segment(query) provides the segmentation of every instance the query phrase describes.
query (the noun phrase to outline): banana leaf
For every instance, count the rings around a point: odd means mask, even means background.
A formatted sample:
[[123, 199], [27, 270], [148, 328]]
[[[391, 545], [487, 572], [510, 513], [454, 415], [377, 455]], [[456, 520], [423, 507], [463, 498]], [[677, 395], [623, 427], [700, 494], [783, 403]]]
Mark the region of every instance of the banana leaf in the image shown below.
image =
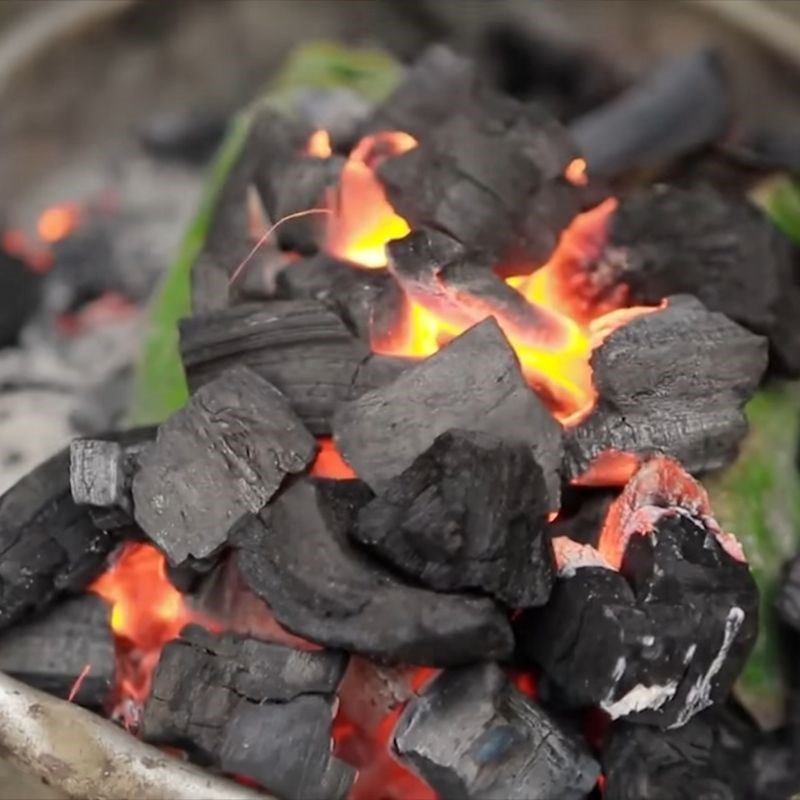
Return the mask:
[[177, 322], [190, 313], [190, 271], [203, 247], [218, 194], [244, 143], [254, 108], [266, 104], [285, 111], [291, 110], [298, 93], [305, 90], [346, 88], [373, 102], [378, 102], [391, 92], [399, 79], [400, 69], [395, 61], [381, 51], [344, 48], [335, 44], [321, 42], [305, 45], [291, 55], [282, 71], [255, 104], [235, 117], [212, 166], [200, 208], [184, 238], [176, 258], [155, 295], [149, 311], [141, 354], [136, 367], [130, 416], [131, 424], [150, 424], [159, 422], [184, 405], [189, 396], [179, 354]]

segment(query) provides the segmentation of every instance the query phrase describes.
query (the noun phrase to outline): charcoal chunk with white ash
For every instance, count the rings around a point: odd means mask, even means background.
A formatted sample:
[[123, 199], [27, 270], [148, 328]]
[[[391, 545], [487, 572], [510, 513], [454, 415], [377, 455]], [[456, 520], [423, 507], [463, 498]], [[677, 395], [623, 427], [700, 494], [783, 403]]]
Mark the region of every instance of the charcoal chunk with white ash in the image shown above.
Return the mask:
[[598, 261], [588, 268], [584, 289], [596, 298], [624, 284], [631, 304], [656, 303], [666, 296], [684, 293], [694, 295], [711, 311], [720, 312], [755, 333], [768, 337], [775, 367], [793, 376], [800, 372], [800, 338], [795, 321], [800, 310], [800, 292], [794, 275], [792, 251], [786, 238], [759, 209], [742, 197], [722, 193], [710, 187], [683, 188], [659, 185], [637, 191], [622, 199], [611, 219], [608, 241]]
[[156, 440], [139, 454], [139, 468], [133, 480], [132, 490], [135, 520], [175, 565], [189, 557], [202, 558], [213, 554], [224, 545], [233, 525], [246, 514], [258, 512], [276, 492], [287, 475], [301, 472], [310, 464], [316, 452], [316, 443], [282, 394], [272, 385], [249, 369], [240, 366], [231, 368], [195, 393], [184, 408], [177, 412], [159, 427]]
[[548, 496], [542, 473], [528, 445], [505, 442], [483, 432], [449, 431], [437, 437], [433, 444], [360, 511], [352, 536], [405, 574], [438, 591], [470, 590], [490, 594], [505, 604], [517, 608], [544, 604], [555, 580], [555, 563], [547, 528]]
[[747, 428], [743, 407], [756, 390], [767, 365], [766, 340], [751, 333], [719, 313], [708, 311], [696, 297], [670, 297], [666, 308], [638, 317], [612, 332], [593, 352], [590, 361], [599, 401], [586, 419], [568, 430], [565, 440], [565, 471], [572, 479], [584, 473], [598, 456], [608, 450], [645, 455], [656, 452], [674, 456], [688, 471], [696, 474], [720, 468], [734, 461]]
[[373, 497], [371, 491], [358, 480], [300, 479], [277, 496], [261, 513], [247, 518], [232, 536], [232, 545], [238, 549], [238, 565], [246, 584], [267, 603], [278, 621], [289, 630], [313, 642], [393, 662], [443, 666], [509, 656], [512, 646], [511, 630], [501, 609], [489, 599], [466, 595], [436, 593], [405, 581], [351, 543], [348, 534], [360, 509]]
[[99, 597], [91, 593], [67, 599], [44, 612], [18, 623], [0, 635], [0, 670], [50, 694], [66, 699], [75, 691], [72, 701], [82, 706], [101, 708], [112, 688], [115, 674], [115, 660], [114, 639], [110, 623], [110, 607]]
[[614, 719], [621, 717], [666, 728], [680, 727], [704, 708], [725, 699], [752, 649], [757, 631], [758, 593], [747, 565], [730, 555], [706, 524], [679, 510], [651, 507], [645, 511], [652, 526], [630, 536], [619, 573], [608, 565], [566, 564], [545, 608], [527, 610], [516, 622], [517, 643], [521, 652], [541, 667], [561, 698], [573, 706], [599, 705]]
[[46, 608], [62, 594], [80, 592], [105, 570], [108, 557], [120, 542], [119, 536], [97, 529], [86, 508], [75, 503], [70, 492], [69, 447], [41, 464], [0, 496], [0, 630], [29, 614]]
[[343, 798], [354, 778], [354, 770], [330, 755], [333, 698], [347, 662], [345, 654], [329, 651], [303, 651], [234, 634], [213, 635], [196, 625], [182, 630], [181, 637], [166, 644], [154, 673], [152, 690], [145, 707], [140, 732], [145, 740], [189, 749], [199, 760], [256, 780], [279, 796], [298, 800]]
[[338, 405], [383, 382], [388, 382], [407, 366], [402, 359], [373, 354], [367, 343], [356, 338], [338, 315], [316, 300], [300, 299], [243, 305], [189, 318], [180, 324], [181, 352], [190, 388], [194, 391], [217, 377], [231, 365], [245, 365], [276, 386], [288, 399], [294, 409], [312, 433], [320, 435], [330, 434], [334, 410]]
[[418, 697], [410, 701], [399, 721], [393, 736], [393, 748], [401, 760], [411, 765], [441, 797], [462, 799], [481, 798], [488, 800], [580, 800], [590, 792], [599, 774], [599, 767], [580, 740], [564, 731], [546, 711], [519, 691], [495, 663], [447, 670], [429, 683]]
[[582, 208], [582, 192], [563, 177], [567, 165], [577, 154], [564, 129], [541, 108], [487, 91], [475, 93], [470, 103], [455, 112], [415, 148], [384, 161], [377, 172], [394, 209], [414, 228], [429, 227], [445, 232], [472, 250], [481, 250], [500, 260], [542, 265], [554, 250], [562, 231]]
[[333, 422], [335, 441], [344, 458], [374, 491], [381, 492], [390, 480], [411, 466], [415, 459], [432, 445], [437, 436], [451, 429], [463, 429], [489, 433], [504, 441], [528, 444], [543, 473], [549, 494], [549, 509], [558, 508], [562, 446], [562, 428], [525, 381], [517, 357], [495, 320], [490, 318], [469, 329], [435, 354], [407, 369], [391, 382], [338, 407]]

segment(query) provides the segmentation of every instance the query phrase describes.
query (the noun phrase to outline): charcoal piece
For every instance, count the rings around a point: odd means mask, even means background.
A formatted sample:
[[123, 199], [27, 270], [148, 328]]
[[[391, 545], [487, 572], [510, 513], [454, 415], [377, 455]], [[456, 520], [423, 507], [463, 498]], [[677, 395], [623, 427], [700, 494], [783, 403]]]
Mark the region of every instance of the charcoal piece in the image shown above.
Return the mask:
[[176, 112], [163, 112], [148, 119], [138, 132], [138, 137], [146, 151], [158, 158], [187, 162], [193, 165], [202, 165], [210, 159], [224, 137], [228, 122], [225, 114], [208, 110], [185, 110]]
[[610, 735], [602, 751], [602, 765], [606, 780], [603, 800], [753, 800], [746, 792], [746, 786], [736, 780], [735, 765], [725, 763], [725, 773], [719, 769], [715, 751], [720, 749], [715, 741], [715, 732], [705, 718], [697, 717], [680, 729], [667, 731], [622, 722], [612, 725]]
[[796, 631], [800, 632], [800, 557], [796, 556], [786, 567], [775, 600], [775, 608], [782, 621]]
[[300, 122], [268, 108], [262, 108], [255, 114], [239, 151], [216, 196], [202, 248], [191, 270], [192, 292], [192, 308], [195, 313], [206, 312], [225, 307], [229, 304], [229, 280], [232, 270], [246, 258], [252, 248], [248, 207], [249, 188], [257, 171], [264, 175], [270, 165], [281, 165], [305, 146], [310, 130]]
[[539, 706], [516, 689], [496, 664], [484, 664], [446, 671], [429, 683], [419, 697], [409, 703], [394, 732], [393, 747], [401, 759], [414, 767], [440, 796], [450, 798], [485, 798], [495, 800], [578, 800], [587, 796], [598, 776], [599, 768], [582, 743], [568, 734]]
[[543, 604], [548, 599], [555, 577], [552, 547], [546, 528], [548, 496], [542, 473], [529, 448], [525, 444], [505, 442], [482, 432], [450, 431], [437, 437], [432, 446], [414, 461], [413, 465], [389, 482], [385, 490], [361, 510], [352, 533], [356, 539], [410, 577], [437, 591], [475, 590], [492, 595], [505, 604], [517, 608]]
[[744, 329], [721, 314], [708, 311], [697, 299], [686, 296], [670, 297], [666, 309], [644, 315], [615, 330], [593, 352], [590, 362], [599, 399], [588, 418], [566, 432], [565, 472], [571, 478], [578, 478], [603, 451], [612, 450], [643, 455], [657, 451], [675, 457], [689, 472], [700, 473], [723, 467], [734, 459], [747, 428], [742, 408], [755, 391], [766, 366], [766, 341]]
[[318, 300], [337, 314], [357, 336], [367, 342], [371, 339], [373, 319], [386, 314], [390, 315], [381, 325], [389, 328], [399, 320], [399, 315], [403, 310], [400, 290], [386, 270], [359, 268], [326, 254], [320, 254], [294, 262], [278, 274], [275, 298], [294, 300], [303, 298]]
[[381, 131], [403, 131], [419, 139], [424, 139], [450, 116], [454, 110], [467, 105], [470, 101], [475, 80], [475, 69], [472, 63], [443, 45], [434, 45], [425, 50], [408, 71], [404, 79], [385, 101], [376, 108], [364, 126], [364, 133], [373, 133]]
[[505, 330], [513, 331], [514, 338], [521, 343], [540, 348], [553, 339], [559, 342], [564, 333], [562, 323], [545, 308], [532, 304], [493, 271], [493, 260], [485, 255], [468, 253], [456, 240], [438, 230], [418, 229], [402, 239], [391, 242], [387, 245], [390, 270], [410, 298], [429, 310], [455, 324], [470, 326], [493, 315]]
[[155, 437], [155, 428], [140, 428], [125, 433], [125, 444], [109, 439], [77, 439], [70, 444], [70, 486], [73, 500], [76, 504], [90, 507], [89, 512], [94, 522], [100, 529], [108, 531], [133, 525], [133, 506], [131, 494], [133, 475], [138, 466], [138, 457], [145, 445]]
[[[294, 409], [313, 434], [329, 435], [334, 409], [341, 403], [359, 394], [361, 372], [369, 373], [369, 383], [381, 376], [389, 381], [406, 366], [402, 361], [372, 354], [367, 344], [355, 338], [336, 314], [316, 300], [293, 300], [239, 306], [185, 319], [180, 325], [182, 357], [191, 389], [195, 390], [217, 377], [232, 364], [243, 364], [276, 386], [288, 399]], [[368, 368], [373, 360], [381, 362], [381, 367]]]
[[372, 104], [362, 95], [353, 89], [342, 87], [327, 87], [323, 88], [307, 87], [295, 93], [294, 106], [297, 113], [315, 130], [323, 130], [327, 132], [332, 150], [338, 153], [347, 153], [354, 147], [359, 137], [359, 132], [365, 120], [372, 111]]
[[331, 754], [331, 704], [322, 697], [303, 695], [288, 703], [248, 704], [240, 709], [226, 729], [226, 735], [221, 747], [220, 766], [225, 772], [246, 776], [280, 797], [289, 800], [344, 800], [356, 776], [356, 769]]
[[104, 571], [107, 559], [120, 541], [119, 537], [100, 530], [93, 524], [86, 508], [76, 505], [70, 493], [68, 447], [47, 460], [19, 481], [0, 497], [0, 630], [32, 612], [44, 609], [64, 592], [79, 592]]
[[44, 613], [22, 622], [0, 635], [0, 670], [44, 691], [67, 699], [83, 670], [88, 667], [89, 671], [79, 683], [73, 701], [82, 706], [101, 708], [112, 687], [115, 671], [114, 639], [110, 626], [110, 610], [101, 598], [88, 594], [68, 599]]
[[152, 689], [143, 714], [141, 734], [148, 741], [187, 748], [202, 761], [259, 781], [288, 798], [317, 797], [311, 790], [321, 783], [327, 789], [319, 797], [342, 797], [353, 780], [353, 771], [331, 756], [330, 749], [333, 697], [348, 660], [343, 654], [329, 651], [303, 651], [234, 634], [213, 635], [195, 625], [183, 629], [181, 637], [165, 645], [154, 674]]
[[552, 537], [565, 536], [580, 544], [586, 544], [596, 547], [603, 524], [610, 505], [618, 494], [617, 490], [601, 488], [587, 488], [570, 485], [562, 492], [562, 503], [558, 517], [548, 526]]
[[343, 157], [320, 158], [302, 155], [297, 155], [278, 165], [270, 158], [255, 170], [254, 181], [270, 220], [275, 224], [284, 219], [274, 233], [281, 248], [304, 255], [311, 255], [317, 252], [324, 225], [323, 215], [313, 214], [293, 219], [286, 219], [292, 215], [319, 207], [327, 189], [337, 183], [345, 161]]
[[0, 298], [3, 298], [0, 307], [0, 348], [8, 347], [16, 343], [20, 332], [23, 326], [35, 312], [40, 302], [43, 279], [23, 262], [0, 247]]
[[156, 441], [141, 452], [132, 487], [135, 520], [175, 566], [189, 557], [202, 558], [215, 554], [226, 541], [229, 531], [244, 514], [258, 512], [275, 493], [287, 475], [301, 472], [313, 460], [317, 445], [283, 395], [268, 382], [246, 367], [238, 366], [225, 371], [217, 379], [198, 390], [183, 409], [177, 412], [159, 427]]
[[568, 163], [577, 155], [564, 130], [541, 109], [498, 95], [486, 93], [450, 118], [417, 147], [401, 155], [386, 159], [377, 170], [391, 205], [413, 228], [428, 227], [443, 231], [472, 250], [483, 251], [496, 261], [514, 261], [542, 265], [554, 250], [562, 231], [582, 208], [582, 192], [563, 177]]
[[631, 536], [620, 573], [606, 567], [565, 565], [546, 607], [525, 611], [515, 623], [519, 651], [539, 665], [567, 703], [574, 706], [599, 705], [612, 717], [670, 728], [681, 726], [701, 710], [726, 698], [753, 645], [757, 629], [758, 594], [747, 566], [730, 556], [704, 524], [674, 510], [650, 508], [651, 533]]
[[606, 248], [588, 278], [588, 292], [600, 295], [622, 284], [628, 286], [630, 303], [657, 303], [665, 296], [684, 293], [695, 295], [709, 310], [723, 313], [749, 330], [768, 337], [775, 366], [791, 375], [800, 374], [800, 334], [795, 323], [800, 307], [800, 290], [794, 277], [791, 251], [786, 239], [761, 211], [741, 197], [725, 194], [704, 186], [687, 189], [661, 185], [634, 192], [622, 200], [612, 218]]
[[713, 141], [726, 132], [732, 112], [730, 95], [719, 58], [713, 51], [702, 49], [670, 59], [645, 76], [622, 95], [575, 120], [570, 127], [570, 131], [593, 176], [612, 177], [633, 169], [659, 166]]
[[486, 432], [506, 441], [528, 443], [544, 475], [550, 497], [550, 509], [557, 509], [560, 484], [561, 427], [525, 382], [516, 356], [494, 319], [487, 319], [467, 331], [434, 355], [406, 370], [392, 382], [339, 407], [334, 418], [333, 427], [337, 447], [345, 459], [374, 491], [381, 492], [390, 480], [411, 466], [415, 458], [429, 448], [440, 434], [454, 428]]
[[302, 479], [283, 491], [261, 514], [244, 521], [231, 540], [238, 549], [238, 566], [248, 586], [265, 600], [280, 623], [289, 630], [313, 642], [388, 661], [440, 666], [507, 656], [512, 648], [510, 629], [502, 612], [491, 600], [464, 595], [440, 594], [407, 584], [360, 551], [347, 539], [356, 515], [372, 495], [363, 483], [354, 480]]
[[219, 558], [215, 555], [205, 558], [194, 558], [189, 556], [179, 565], [166, 564], [165, 573], [170, 582], [183, 594], [192, 593], [202, 585], [205, 579], [219, 563]]

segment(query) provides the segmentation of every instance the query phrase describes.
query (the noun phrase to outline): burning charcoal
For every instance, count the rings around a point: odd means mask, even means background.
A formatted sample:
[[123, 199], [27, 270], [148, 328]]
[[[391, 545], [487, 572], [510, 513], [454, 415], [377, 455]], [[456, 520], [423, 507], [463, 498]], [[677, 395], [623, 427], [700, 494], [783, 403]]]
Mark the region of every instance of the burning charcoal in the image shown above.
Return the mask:
[[155, 443], [144, 449], [139, 457], [139, 467], [132, 484], [135, 520], [176, 566], [190, 556], [201, 558], [214, 554], [225, 542], [231, 528], [245, 513], [257, 513], [276, 492], [287, 474], [300, 473], [312, 461], [316, 451], [315, 441], [291, 409], [285, 397], [269, 383], [245, 367], [232, 367], [196, 393], [185, 407], [160, 426]]
[[[665, 732], [645, 726], [622, 723], [614, 724], [602, 754], [602, 763], [606, 781], [603, 800], [697, 800], [701, 798], [709, 800], [752, 800], [744, 784], [737, 780], [737, 762], [723, 763], [724, 771], [720, 771], [717, 752], [721, 749], [715, 741], [715, 731], [702, 715], [680, 729]], [[740, 754], [746, 759], [749, 753]]]
[[65, 449], [43, 463], [9, 489], [0, 499], [0, 630], [29, 613], [46, 608], [62, 593], [81, 591], [105, 569], [107, 558], [119, 542], [119, 538], [98, 529], [93, 523], [86, 508], [74, 504], [70, 491], [69, 449]]
[[599, 768], [581, 743], [564, 732], [547, 713], [513, 686], [496, 664], [488, 664], [446, 671], [429, 683], [419, 697], [411, 701], [399, 721], [394, 734], [394, 748], [402, 760], [407, 760], [443, 798], [494, 798], [508, 800], [579, 800], [589, 794], [598, 776]]
[[[79, 705], [100, 708], [112, 686], [115, 668], [113, 635], [111, 630], [109, 609], [99, 597], [89, 594], [69, 599], [43, 614], [15, 626], [0, 636], [0, 670], [42, 690], [63, 698], [69, 697], [74, 686], [78, 687], [73, 699]], [[78, 678], [85, 669], [89, 669], [83, 678]]]
[[[341, 157], [321, 158], [297, 155], [278, 166], [270, 162], [265, 176], [261, 170], [256, 170], [255, 182], [271, 222], [276, 223], [292, 215], [317, 207], [327, 188], [337, 184], [345, 159]], [[282, 222], [275, 232], [278, 243], [282, 249], [308, 255], [316, 253], [322, 225], [322, 216], [314, 214]]]
[[529, 445], [544, 475], [550, 497], [550, 508], [558, 508], [561, 428], [523, 378], [517, 357], [492, 317], [471, 328], [434, 355], [408, 369], [392, 382], [340, 407], [335, 414], [333, 427], [337, 446], [345, 459], [375, 492], [381, 492], [390, 480], [411, 466], [415, 459], [432, 445], [438, 435], [455, 428], [486, 432], [506, 441]]
[[338, 316], [316, 300], [294, 300], [239, 306], [184, 320], [181, 324], [181, 349], [190, 387], [196, 389], [216, 377], [229, 366], [242, 363], [270, 382], [286, 395], [296, 412], [313, 433], [323, 435], [330, 433], [333, 411], [340, 404], [372, 386], [378, 378], [388, 380], [398, 374], [406, 365], [401, 360], [372, 354], [367, 344], [355, 338]]
[[346, 665], [344, 654], [324, 651], [302, 651], [233, 634], [213, 635], [196, 626], [190, 626], [164, 648], [153, 678], [153, 687], [144, 712], [141, 731], [143, 738], [152, 742], [189, 748], [200, 760], [221, 765], [223, 769], [255, 779], [285, 798], [317, 797], [313, 790], [324, 784], [323, 798], [344, 796], [353, 778], [352, 770], [331, 756], [330, 745], [333, 697]]
[[355, 145], [359, 135], [359, 130], [372, 110], [371, 104], [365, 97], [354, 90], [342, 87], [328, 87], [322, 88], [308, 87], [298, 91], [295, 95], [294, 106], [297, 112], [315, 131], [322, 130], [327, 132], [332, 150], [336, 152], [347, 152]]
[[148, 428], [126, 433], [125, 446], [121, 442], [105, 439], [79, 439], [72, 442], [70, 448], [70, 486], [73, 500], [76, 504], [90, 506], [90, 515], [97, 526], [104, 531], [133, 525], [131, 489], [134, 472], [138, 464], [138, 456], [145, 444], [155, 436], [154, 429]]
[[608, 244], [589, 279], [595, 292], [603, 293], [621, 284], [628, 286], [631, 303], [654, 303], [669, 295], [684, 293], [695, 295], [710, 310], [722, 313], [755, 333], [767, 336], [778, 367], [793, 375], [800, 374], [800, 336], [795, 321], [800, 311], [800, 293], [794, 280], [790, 249], [786, 240], [761, 211], [742, 198], [722, 194], [709, 187], [686, 189], [664, 186], [657, 186], [635, 192], [621, 201], [612, 219]]
[[563, 177], [566, 167], [576, 154], [563, 128], [540, 109], [488, 92], [448, 119], [417, 147], [383, 162], [377, 171], [391, 205], [413, 228], [428, 227], [444, 231], [471, 250], [484, 251], [497, 260], [543, 265], [554, 249], [562, 231], [581, 209], [581, 192]]
[[467, 105], [471, 98], [475, 76], [474, 65], [445, 46], [436, 44], [426, 50], [409, 69], [402, 83], [374, 112], [365, 125], [365, 133], [374, 133], [380, 131], [404, 131], [419, 139], [423, 139], [450, 116], [454, 110]]
[[570, 132], [587, 162], [590, 174], [594, 176], [613, 176], [632, 169], [659, 166], [712, 141], [726, 132], [731, 116], [731, 100], [719, 59], [713, 51], [700, 50], [670, 60], [645, 77], [621, 96], [581, 117], [571, 125]]
[[800, 557], [796, 556], [787, 566], [775, 602], [776, 609], [782, 621], [800, 633]]
[[561, 507], [558, 517], [548, 526], [552, 537], [564, 536], [580, 544], [588, 544], [596, 548], [602, 526], [610, 505], [618, 494], [618, 490], [604, 489], [590, 489], [569, 485], [562, 494]]
[[3, 298], [0, 307], [0, 348], [11, 346], [17, 342], [19, 333], [23, 326], [35, 312], [39, 304], [42, 286], [42, 277], [31, 269], [22, 261], [8, 253], [0, 247], [0, 298]]
[[530, 303], [493, 271], [493, 260], [485, 255], [471, 255], [453, 238], [439, 231], [418, 229], [402, 239], [388, 243], [387, 248], [391, 271], [410, 298], [436, 314], [458, 324], [470, 326], [491, 316], [501, 321], [504, 328], [512, 330], [516, 339], [525, 344], [540, 348], [551, 337], [559, 338], [563, 335], [561, 323], [544, 308]]
[[356, 775], [354, 767], [331, 755], [331, 703], [318, 696], [303, 695], [288, 703], [248, 704], [241, 708], [226, 729], [226, 736], [221, 748], [220, 765], [224, 771], [249, 777], [270, 790], [277, 796], [289, 800], [340, 800], [346, 797]]
[[238, 566], [249, 587], [264, 599], [280, 623], [289, 630], [313, 642], [395, 662], [437, 665], [457, 664], [509, 655], [512, 643], [508, 623], [499, 608], [488, 599], [450, 594], [439, 594], [407, 584], [355, 548], [347, 539], [356, 515], [372, 495], [360, 481], [303, 479], [283, 491], [260, 515], [248, 518], [234, 535], [231, 543], [239, 549]]
[[371, 270], [361, 269], [326, 254], [321, 253], [312, 257], [293, 262], [278, 274], [276, 297], [294, 300], [305, 298], [317, 300], [335, 312], [356, 335], [365, 341], [369, 341], [374, 314], [384, 312], [383, 305], [389, 306], [384, 313], [391, 313], [393, 322], [402, 302], [397, 285], [385, 270]]
[[595, 458], [610, 449], [636, 454], [660, 452], [676, 457], [689, 472], [698, 473], [720, 468], [732, 462], [748, 426], [742, 408], [755, 391], [766, 366], [766, 342], [718, 313], [708, 312], [698, 300], [686, 296], [670, 297], [666, 308], [634, 319], [611, 333], [593, 353], [590, 361], [599, 398], [598, 403], [587, 419], [568, 431], [566, 438], [566, 473], [574, 478], [584, 474]]
[[656, 458], [641, 469], [609, 510], [597, 552], [590, 547], [562, 550], [555, 541], [560, 576], [547, 607], [526, 611], [517, 622], [517, 639], [522, 652], [542, 666], [548, 679], [571, 705], [599, 705], [614, 719], [621, 717], [666, 727], [680, 727], [701, 710], [726, 698], [754, 643], [757, 630], [758, 592], [735, 538], [720, 531], [712, 517], [704, 492], [676, 463]]
[[414, 461], [411, 467], [390, 481], [384, 491], [361, 510], [353, 533], [356, 539], [386, 559], [403, 573], [438, 591], [478, 590], [492, 595], [507, 605], [518, 608], [546, 603], [554, 581], [554, 565], [551, 542], [546, 530], [548, 497], [541, 471], [528, 445], [502, 441], [484, 433], [451, 431], [437, 437], [432, 446]]

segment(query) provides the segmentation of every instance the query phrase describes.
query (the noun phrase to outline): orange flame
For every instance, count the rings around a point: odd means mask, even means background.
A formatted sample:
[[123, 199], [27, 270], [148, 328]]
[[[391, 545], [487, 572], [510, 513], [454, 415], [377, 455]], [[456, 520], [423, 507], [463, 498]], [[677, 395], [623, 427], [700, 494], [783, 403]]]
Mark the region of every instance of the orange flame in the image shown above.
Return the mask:
[[323, 478], [342, 479], [355, 478], [356, 474], [350, 466], [344, 461], [333, 440], [329, 437], [322, 437], [318, 440], [319, 446], [319, 451], [310, 471], [311, 476]]
[[117, 665], [116, 686], [112, 702], [116, 709], [130, 702], [142, 702], [148, 697], [153, 673], [164, 644], [177, 637], [181, 629], [190, 622], [198, 622], [212, 628], [208, 621], [187, 607], [181, 594], [166, 577], [164, 556], [151, 545], [137, 544], [126, 544], [116, 562], [89, 586], [89, 590], [103, 597], [112, 607], [111, 626], [115, 636]]
[[631, 478], [641, 463], [641, 457], [634, 453], [612, 449], [608, 449], [600, 453], [591, 463], [585, 472], [572, 480], [573, 485], [592, 487], [624, 486]]
[[332, 255], [354, 262], [366, 268], [378, 268], [387, 265], [385, 246], [391, 240], [406, 236], [411, 231], [406, 221], [396, 213], [386, 198], [384, 190], [375, 173], [375, 169], [385, 158], [401, 154], [414, 148], [418, 143], [410, 135], [399, 132], [384, 132], [363, 138], [352, 152], [342, 171], [338, 187], [328, 192], [326, 202], [332, 213], [327, 230], [325, 247]]
[[40, 216], [37, 223], [37, 231], [40, 238], [45, 242], [54, 243], [65, 238], [77, 228], [81, 220], [81, 214], [80, 207], [74, 203], [66, 203], [59, 205], [53, 206], [45, 210]]
[[332, 148], [329, 133], [323, 129], [318, 129], [312, 133], [307, 144], [306, 151], [307, 155], [318, 158], [329, 158], [332, 154]]
[[584, 186], [588, 184], [587, 165], [586, 161], [581, 158], [574, 158], [567, 166], [565, 172], [565, 178], [574, 185], [579, 186]]

